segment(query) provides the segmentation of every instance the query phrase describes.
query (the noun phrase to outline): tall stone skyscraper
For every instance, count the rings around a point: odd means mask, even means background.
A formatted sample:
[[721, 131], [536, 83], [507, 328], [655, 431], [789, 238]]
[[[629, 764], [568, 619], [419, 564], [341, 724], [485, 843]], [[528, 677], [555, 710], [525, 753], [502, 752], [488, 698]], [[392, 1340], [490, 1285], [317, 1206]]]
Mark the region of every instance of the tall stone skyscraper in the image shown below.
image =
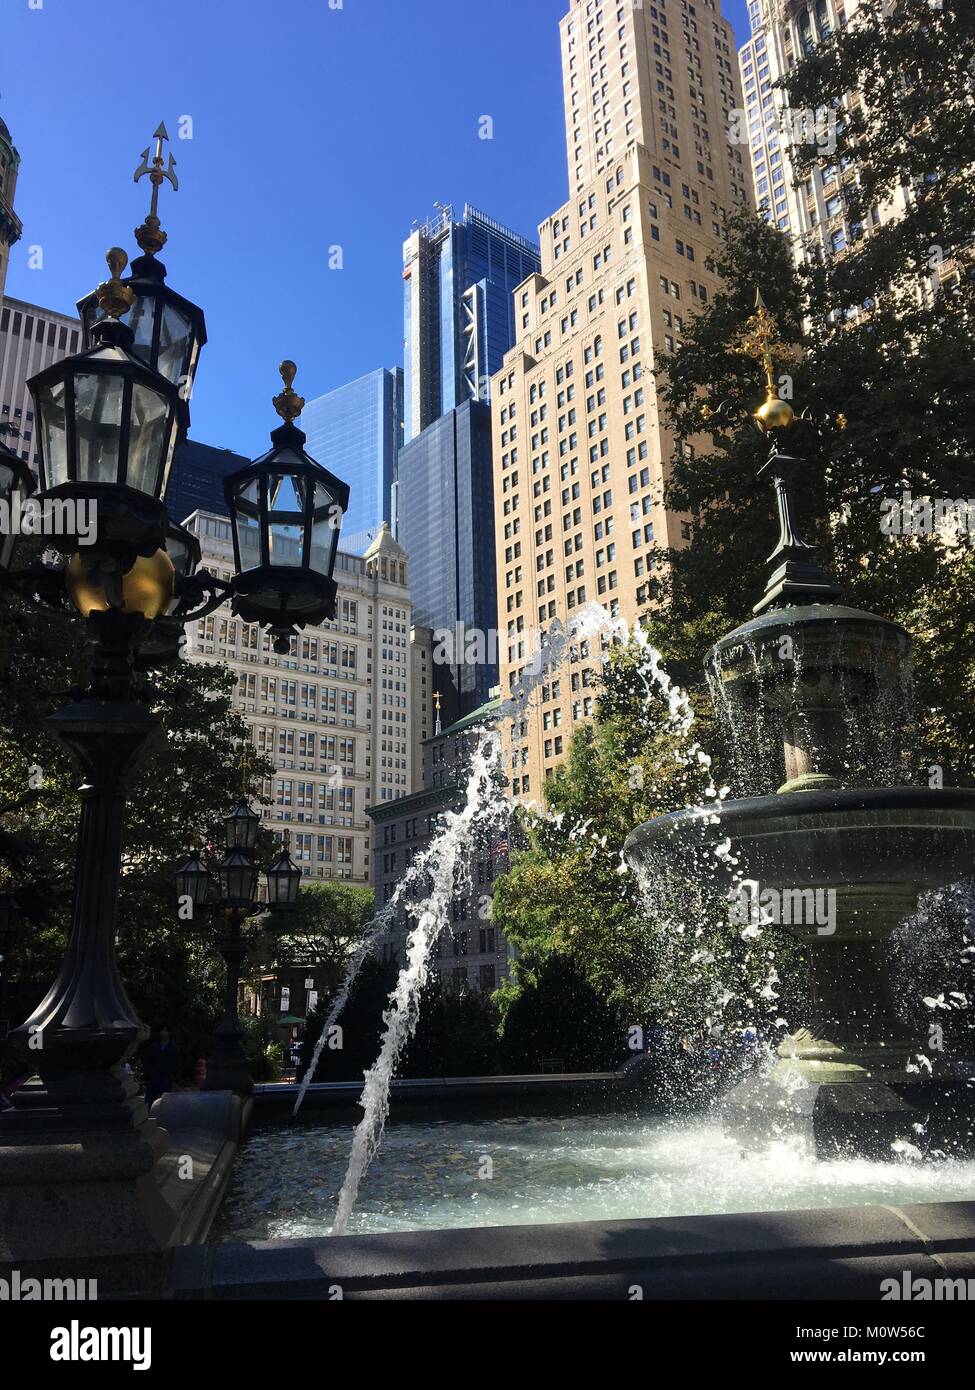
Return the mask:
[[[502, 696], [514, 689], [536, 645], [554, 619], [566, 620], [593, 599], [632, 622], [646, 612], [652, 599], [651, 560], [655, 546], [679, 545], [691, 538], [687, 521], [663, 509], [663, 485], [674, 447], [656, 398], [653, 374], [656, 353], [673, 351], [689, 316], [707, 305], [716, 285], [706, 259], [721, 245], [726, 217], [749, 195], [748, 151], [728, 144], [729, 118], [742, 105], [734, 35], [714, 0], [574, 0], [560, 25], [570, 198], [540, 228], [542, 264], [515, 292], [517, 342], [494, 379], [492, 394], [496, 535]], [[592, 714], [600, 653], [598, 640], [577, 645], [571, 664], [541, 690], [542, 701], [525, 716], [507, 749], [509, 789], [516, 796], [537, 799], [566, 750], [572, 727]]]

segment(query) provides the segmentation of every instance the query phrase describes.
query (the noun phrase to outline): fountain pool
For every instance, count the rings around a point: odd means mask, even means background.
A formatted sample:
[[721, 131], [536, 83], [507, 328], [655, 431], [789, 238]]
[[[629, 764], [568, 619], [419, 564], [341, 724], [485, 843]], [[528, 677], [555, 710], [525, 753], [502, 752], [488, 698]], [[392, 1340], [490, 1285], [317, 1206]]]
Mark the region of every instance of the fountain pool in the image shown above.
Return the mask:
[[[882, 1163], [855, 1157], [817, 1161], [810, 1141], [796, 1134], [748, 1152], [716, 1122], [701, 1116], [682, 1121], [656, 1115], [589, 1114], [435, 1119], [428, 1112], [410, 1121], [391, 1119], [375, 1162], [364, 1176], [348, 1229], [350, 1234], [820, 1208], [958, 1201], [975, 1199], [975, 1160], [916, 1161], [909, 1153]], [[254, 1131], [243, 1146], [212, 1238], [219, 1242], [328, 1236], [348, 1160], [350, 1125], [333, 1122]]]

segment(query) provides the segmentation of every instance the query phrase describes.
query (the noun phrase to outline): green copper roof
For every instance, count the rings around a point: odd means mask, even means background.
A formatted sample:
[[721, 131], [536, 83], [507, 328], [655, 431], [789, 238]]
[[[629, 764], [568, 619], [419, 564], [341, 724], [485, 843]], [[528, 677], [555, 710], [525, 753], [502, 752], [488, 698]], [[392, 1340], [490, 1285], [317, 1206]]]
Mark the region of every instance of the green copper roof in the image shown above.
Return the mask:
[[449, 783], [441, 787], [428, 788], [413, 794], [385, 803], [380, 803], [366, 809], [366, 814], [376, 822], [382, 822], [431, 808], [435, 806], [445, 807], [463, 793], [464, 789], [458, 783]]
[[439, 739], [459, 733], [478, 724], [490, 722], [502, 709], [502, 700], [500, 696], [487, 702], [471, 713], [450, 725], [439, 734], [435, 734], [426, 739], [423, 743], [429, 743]]

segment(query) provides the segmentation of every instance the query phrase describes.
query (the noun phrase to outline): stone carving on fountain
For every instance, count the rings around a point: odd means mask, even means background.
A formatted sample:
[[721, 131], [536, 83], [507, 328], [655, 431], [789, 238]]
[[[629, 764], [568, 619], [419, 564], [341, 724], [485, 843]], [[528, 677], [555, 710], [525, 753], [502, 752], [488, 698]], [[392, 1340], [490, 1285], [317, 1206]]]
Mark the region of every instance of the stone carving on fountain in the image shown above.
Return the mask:
[[[711, 694], [735, 752], [736, 799], [665, 815], [638, 827], [627, 840], [626, 854], [647, 878], [661, 872], [695, 875], [707, 864], [730, 890], [743, 879], [791, 897], [798, 907], [818, 890], [835, 892], [835, 930], [795, 916], [782, 927], [807, 945], [814, 1016], [782, 1043], [772, 1075], [752, 1078], [733, 1091], [728, 1109], [740, 1118], [788, 1117], [808, 1124], [821, 1148], [885, 1146], [892, 1132], [901, 1133], [912, 1106], [903, 1087], [919, 1092], [917, 1058], [926, 1046], [898, 1021], [887, 970], [888, 939], [896, 925], [913, 914], [921, 893], [967, 878], [975, 856], [975, 789], [921, 787], [908, 785], [911, 714], [911, 641], [897, 623], [841, 605], [839, 591], [800, 534], [795, 505], [795, 484], [806, 465], [797, 449], [803, 433], [813, 434], [775, 390], [772, 371], [773, 326], [759, 294], [745, 349], [765, 364], [767, 397], [752, 419], [772, 445], [762, 472], [773, 481], [780, 532], [765, 593], [752, 610], [756, 616], [715, 643], [704, 662]], [[715, 857], [715, 847], [729, 841], [729, 853]]]

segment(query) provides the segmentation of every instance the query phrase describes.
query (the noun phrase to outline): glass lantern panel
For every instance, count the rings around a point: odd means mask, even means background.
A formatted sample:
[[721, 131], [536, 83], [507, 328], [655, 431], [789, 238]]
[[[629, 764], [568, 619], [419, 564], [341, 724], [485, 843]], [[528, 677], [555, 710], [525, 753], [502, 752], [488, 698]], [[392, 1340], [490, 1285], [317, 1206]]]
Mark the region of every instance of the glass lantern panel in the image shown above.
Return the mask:
[[304, 500], [300, 481], [290, 474], [275, 474], [268, 479], [268, 515], [269, 563], [273, 565], [295, 567], [301, 566], [303, 557], [304, 512]]
[[154, 322], [158, 305], [155, 295], [139, 295], [134, 300], [131, 308], [121, 321], [128, 323], [133, 332], [134, 340], [129, 351], [147, 366], [152, 366], [151, 358]]
[[256, 887], [257, 871], [254, 866], [247, 864], [235, 864], [231, 866], [221, 867], [219, 872], [223, 897], [232, 902], [247, 902], [253, 899]]
[[341, 508], [328, 487], [319, 482], [315, 484], [314, 515], [312, 530], [310, 568], [325, 576], [331, 575], [343, 516]]
[[166, 453], [169, 440], [168, 426], [170, 406], [168, 399], [149, 387], [139, 383], [133, 384], [130, 423], [129, 450], [126, 481], [128, 485], [150, 495], [157, 495], [166, 461]]
[[92, 347], [92, 333], [96, 324], [105, 317], [105, 313], [93, 297], [82, 312], [82, 319], [85, 347]]
[[195, 572], [197, 561], [197, 552], [188, 533], [175, 529], [167, 533], [165, 547], [173, 564], [177, 576], [184, 578], [188, 577]]
[[261, 563], [259, 512], [260, 502], [260, 480], [254, 477], [238, 492], [236, 502], [235, 523], [240, 555], [240, 566], [242, 571], [258, 567]]
[[191, 319], [169, 303], [163, 305], [157, 370], [173, 384], [179, 385], [187, 372], [191, 346], [192, 326]]
[[68, 481], [67, 444], [65, 406], [65, 385], [63, 381], [59, 381], [39, 392], [36, 402], [41, 424], [41, 434], [46, 486], [53, 487]]
[[104, 374], [82, 373], [75, 377], [75, 414], [78, 482], [117, 483], [124, 379], [118, 376]]

